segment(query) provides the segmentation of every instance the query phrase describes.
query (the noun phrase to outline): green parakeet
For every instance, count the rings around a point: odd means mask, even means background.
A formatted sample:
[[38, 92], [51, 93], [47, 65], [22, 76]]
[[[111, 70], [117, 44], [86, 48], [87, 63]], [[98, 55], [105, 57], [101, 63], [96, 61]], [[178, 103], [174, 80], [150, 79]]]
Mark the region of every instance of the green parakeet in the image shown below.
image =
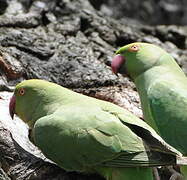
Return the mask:
[[[135, 84], [140, 97], [143, 112], [145, 121], [156, 130], [159, 135], [168, 143], [177, 149], [185, 155], [187, 155], [187, 140], [186, 142], [187, 134], [187, 78], [172, 56], [165, 51], [161, 48], [152, 44], [146, 43], [140, 43], [138, 42], [136, 43], [129, 44], [119, 49], [116, 53], [117, 54], [114, 58], [111, 64], [113, 72], [118, 73], [127, 74], [133, 80]], [[182, 171], [186, 174], [185, 176], [187, 177], [186, 171]]]
[[32, 133], [31, 137], [35, 145], [39, 147], [46, 157], [52, 160], [59, 166], [68, 171], [75, 171], [88, 173], [97, 172], [108, 180], [135, 180], [139, 179], [148, 180], [152, 180], [151, 166], [160, 166], [176, 164], [176, 157], [182, 154], [170, 146], [147, 124], [129, 112], [118, 106], [111, 103], [79, 94], [56, 84], [41, 80], [27, 80], [20, 83], [16, 86], [14, 94], [11, 99], [9, 107], [11, 117], [17, 114], [23, 121], [29, 125]]

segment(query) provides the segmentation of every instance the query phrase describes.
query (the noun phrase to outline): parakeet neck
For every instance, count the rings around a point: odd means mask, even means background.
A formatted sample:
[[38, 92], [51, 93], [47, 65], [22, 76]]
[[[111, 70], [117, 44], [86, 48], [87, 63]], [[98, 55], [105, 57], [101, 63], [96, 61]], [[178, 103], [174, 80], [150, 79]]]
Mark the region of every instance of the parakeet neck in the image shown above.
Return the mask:
[[[169, 54], [166, 54], [162, 56], [161, 57], [155, 65], [146, 71], [145, 71], [135, 78], [134, 81], [138, 90], [140, 94], [142, 90], [142, 87], [146, 92], [150, 86], [151, 85], [157, 81], [161, 79], [165, 79], [168, 81], [174, 82], [174, 79], [186, 79], [186, 76], [179, 66], [175, 61]], [[173, 78], [174, 77], [176, 78]]]
[[55, 112], [61, 107], [64, 105], [66, 105], [73, 102], [77, 97], [75, 92], [73, 92], [65, 88], [62, 87], [57, 89], [47, 91], [46, 96], [45, 94], [38, 98], [38, 103], [36, 103], [36, 106], [35, 106], [33, 111], [29, 113], [27, 113], [27, 118], [25, 121], [29, 126], [32, 129], [36, 121], [40, 118], [44, 116], [49, 115]]
[[28, 114], [26, 121], [26, 122], [31, 129], [32, 129], [36, 121], [40, 118], [44, 116], [49, 115], [55, 112], [56, 109], [58, 108], [59, 104], [57, 101], [56, 103], [52, 101], [49, 103], [43, 103], [41, 102], [43, 101], [39, 102], [36, 106], [34, 111], [30, 115]]

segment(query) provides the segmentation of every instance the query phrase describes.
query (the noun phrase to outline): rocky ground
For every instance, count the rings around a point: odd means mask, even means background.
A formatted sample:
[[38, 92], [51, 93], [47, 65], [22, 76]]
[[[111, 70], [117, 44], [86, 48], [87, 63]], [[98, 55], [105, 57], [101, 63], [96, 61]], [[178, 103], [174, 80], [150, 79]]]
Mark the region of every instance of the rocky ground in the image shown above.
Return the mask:
[[[125, 1], [103, 0], [98, 2], [97, 0], [56, 0], [52, 1], [48, 0], [0, 0], [0, 98], [0, 179], [6, 180], [11, 179], [21, 180], [42, 179], [50, 180], [65, 179], [102, 179], [93, 175], [91, 176], [74, 173], [67, 173], [49, 162], [43, 157], [44, 161], [37, 157], [42, 157], [41, 153], [28, 141], [27, 134], [27, 127], [17, 118], [13, 122], [8, 115], [8, 102], [15, 85], [22, 80], [34, 78], [45, 79], [59, 84], [84, 94], [116, 103], [129, 110], [141, 118], [142, 114], [137, 93], [133, 84], [128, 78], [120, 76], [118, 77], [111, 72], [110, 63], [116, 49], [121, 46], [136, 41], [141, 41], [153, 43], [158, 45], [169, 51], [181, 66], [186, 74], [187, 72], [187, 46], [186, 5], [186, 1], [159, 1], [158, 6], [155, 6], [156, 1]], [[160, 170], [161, 179], [166, 179], [172, 174], [167, 171]], [[170, 19], [166, 20], [168, 15]], [[137, 10], [141, 7], [141, 11]], [[155, 12], [159, 12], [154, 16]]]

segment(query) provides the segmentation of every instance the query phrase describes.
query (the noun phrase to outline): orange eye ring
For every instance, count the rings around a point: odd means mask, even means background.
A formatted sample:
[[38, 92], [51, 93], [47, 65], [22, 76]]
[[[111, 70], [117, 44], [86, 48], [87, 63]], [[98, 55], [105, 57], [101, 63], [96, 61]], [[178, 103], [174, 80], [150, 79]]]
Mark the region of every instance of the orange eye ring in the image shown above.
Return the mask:
[[133, 45], [130, 47], [129, 47], [128, 51], [133, 52], [137, 52], [139, 50], [139, 46], [134, 44], [135, 45]]
[[20, 88], [19, 91], [19, 95], [23, 96], [25, 93], [25, 89], [24, 88]]

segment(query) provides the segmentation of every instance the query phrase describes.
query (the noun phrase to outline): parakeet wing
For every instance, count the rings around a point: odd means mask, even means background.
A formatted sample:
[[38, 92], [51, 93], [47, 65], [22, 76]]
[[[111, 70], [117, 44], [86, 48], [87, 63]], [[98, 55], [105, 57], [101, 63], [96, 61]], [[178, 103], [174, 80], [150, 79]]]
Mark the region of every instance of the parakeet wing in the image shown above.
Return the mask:
[[[150, 106], [150, 110], [153, 118], [160, 132], [161, 136], [165, 138], [166, 142], [168, 142], [167, 141], [181, 152], [185, 154], [187, 153], [187, 142], [186, 144], [183, 138], [183, 137], [187, 137], [187, 120], [186, 122], [187, 116], [187, 111], [184, 111], [184, 107], [186, 107], [187, 105], [187, 94], [186, 90], [182, 87], [180, 88], [181, 85], [176, 83], [176, 87], [168, 81], [159, 81], [158, 83], [156, 82], [149, 88], [148, 93], [148, 99]], [[173, 141], [171, 137], [175, 137], [173, 139]]]
[[144, 141], [124, 123], [121, 122], [118, 117], [111, 113], [99, 108], [90, 109], [90, 107], [86, 108], [77, 107], [77, 106], [71, 107], [73, 106], [67, 107], [51, 115], [43, 117], [36, 122], [33, 133], [34, 133], [34, 139], [35, 143], [42, 151], [46, 156], [65, 169], [70, 171], [75, 170], [83, 171], [91, 166], [131, 167], [142, 166], [148, 166], [170, 164], [175, 163], [175, 156], [166, 154], [152, 151], [146, 146]]

